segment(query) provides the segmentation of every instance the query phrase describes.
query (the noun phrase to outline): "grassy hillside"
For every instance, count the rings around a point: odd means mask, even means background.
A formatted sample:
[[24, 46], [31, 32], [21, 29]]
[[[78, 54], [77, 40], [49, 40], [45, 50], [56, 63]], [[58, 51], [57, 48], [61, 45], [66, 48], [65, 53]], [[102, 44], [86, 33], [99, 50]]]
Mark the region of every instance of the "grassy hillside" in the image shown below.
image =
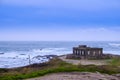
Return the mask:
[[65, 62], [59, 59], [54, 59], [50, 61], [51, 62], [40, 64], [36, 64], [20, 68], [12, 69], [0, 69], [0, 80], [17, 80], [22, 79], [31, 78], [39, 76], [43, 76], [43, 75], [51, 73], [64, 72], [72, 72], [76, 71], [81, 72], [95, 72], [97, 71], [103, 73], [111, 74], [120, 73], [120, 67], [118, 67], [115, 65], [106, 65], [102, 66], [88, 65], [85, 66], [81, 65], [73, 65]]
[[120, 58], [114, 58], [110, 60], [107, 62], [111, 65], [118, 66], [120, 66]]

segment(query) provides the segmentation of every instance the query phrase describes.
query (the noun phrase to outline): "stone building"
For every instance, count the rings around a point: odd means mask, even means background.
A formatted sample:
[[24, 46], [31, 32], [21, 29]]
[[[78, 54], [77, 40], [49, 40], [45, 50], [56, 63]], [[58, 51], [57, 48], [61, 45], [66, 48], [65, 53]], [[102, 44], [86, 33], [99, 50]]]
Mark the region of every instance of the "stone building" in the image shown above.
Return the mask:
[[73, 47], [73, 54], [72, 55], [68, 55], [67, 58], [74, 58], [87, 59], [102, 59], [104, 55], [103, 52], [103, 48], [96, 48], [88, 47], [85, 45], [80, 45], [77, 47]]

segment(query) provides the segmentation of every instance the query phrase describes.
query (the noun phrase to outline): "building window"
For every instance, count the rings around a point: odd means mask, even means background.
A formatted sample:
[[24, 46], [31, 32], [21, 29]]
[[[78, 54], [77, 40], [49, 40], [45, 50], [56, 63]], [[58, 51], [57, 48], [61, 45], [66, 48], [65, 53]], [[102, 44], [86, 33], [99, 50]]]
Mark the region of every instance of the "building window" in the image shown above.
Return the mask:
[[90, 55], [90, 51], [88, 51], [88, 55]]
[[93, 51], [93, 56], [95, 56], [96, 52], [97, 51]]
[[99, 51], [99, 56], [101, 53], [101, 51]]
[[77, 55], [77, 50], [75, 50], [75, 54]]
[[73, 50], [74, 55], [75, 54], [75, 50]]
[[77, 55], [79, 55], [79, 50], [77, 50]]
[[80, 55], [80, 51], [78, 49], [78, 55]]
[[79, 50], [79, 55], [81, 55], [81, 50]]
[[76, 56], [77, 54], [77, 49], [76, 51]]
[[84, 51], [82, 51], [82, 55], [84, 55]]
[[82, 55], [81, 49], [80, 51], [80, 55]]

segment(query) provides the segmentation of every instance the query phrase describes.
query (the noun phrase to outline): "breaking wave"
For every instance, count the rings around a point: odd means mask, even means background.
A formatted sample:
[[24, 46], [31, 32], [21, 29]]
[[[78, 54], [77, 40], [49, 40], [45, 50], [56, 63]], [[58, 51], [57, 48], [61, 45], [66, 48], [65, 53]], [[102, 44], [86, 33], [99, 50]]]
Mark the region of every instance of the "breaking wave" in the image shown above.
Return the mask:
[[120, 43], [109, 43], [110, 46], [120, 47]]
[[59, 51], [66, 51], [66, 48], [44, 48], [42, 49], [33, 49], [32, 52], [35, 53], [54, 53], [54, 54]]

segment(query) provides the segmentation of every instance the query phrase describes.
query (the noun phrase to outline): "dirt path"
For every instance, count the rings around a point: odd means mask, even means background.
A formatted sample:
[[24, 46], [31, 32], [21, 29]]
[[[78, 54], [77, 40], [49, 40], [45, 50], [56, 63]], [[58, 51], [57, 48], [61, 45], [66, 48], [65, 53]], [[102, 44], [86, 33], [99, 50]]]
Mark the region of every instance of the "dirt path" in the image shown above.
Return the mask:
[[103, 65], [107, 64], [106, 60], [76, 60], [70, 59], [66, 59], [66, 56], [63, 56], [59, 57], [60, 59], [66, 62], [71, 63], [75, 65], [81, 64], [84, 65], [88, 65], [92, 64], [97, 65]]
[[42, 77], [35, 78], [31, 79], [26, 79], [29, 80], [120, 80], [120, 78], [113, 76], [105, 74], [96, 73], [82, 72], [72, 72], [70, 73], [55, 73], [57, 74], [53, 73], [55, 74], [46, 75]]

